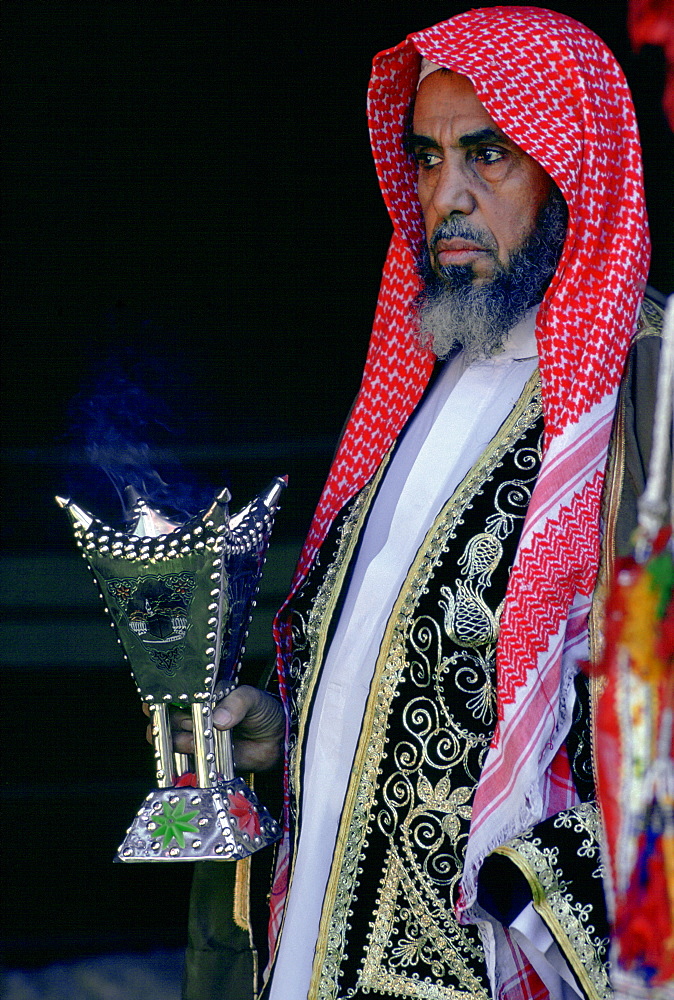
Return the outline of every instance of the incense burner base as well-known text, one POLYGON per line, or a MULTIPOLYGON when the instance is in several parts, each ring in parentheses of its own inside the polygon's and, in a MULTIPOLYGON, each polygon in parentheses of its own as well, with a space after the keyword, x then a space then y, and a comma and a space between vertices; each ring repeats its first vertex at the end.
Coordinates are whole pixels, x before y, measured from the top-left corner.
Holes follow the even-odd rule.
POLYGON ((240 860, 275 842, 281 836, 281 829, 241 777, 221 781, 209 789, 188 786, 156 789, 147 796, 117 852, 116 862, 164 862, 214 860, 240 860))

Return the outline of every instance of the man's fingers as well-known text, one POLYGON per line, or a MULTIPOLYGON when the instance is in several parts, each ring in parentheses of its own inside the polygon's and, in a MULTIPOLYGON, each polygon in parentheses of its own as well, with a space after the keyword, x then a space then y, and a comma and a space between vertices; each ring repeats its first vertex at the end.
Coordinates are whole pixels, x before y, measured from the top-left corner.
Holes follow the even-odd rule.
MULTIPOLYGON (((245 769, 264 770, 274 765, 279 757, 281 740, 285 730, 285 718, 284 711, 278 699, 259 689, 244 684, 233 691, 219 703, 213 714, 213 723, 219 729, 228 730, 238 726, 234 743, 237 764, 245 769)), ((192 733, 193 725, 191 713, 171 707, 170 716, 174 750, 181 753, 194 753, 194 745, 192 733)), ((147 740, 152 744, 152 722, 147 728, 147 740)), ((150 715, 144 704, 144 711, 150 715)))
MULTIPOLYGON (((192 733, 181 730, 173 729, 172 738, 174 751, 182 753, 194 753, 194 746, 192 733)), ((153 744, 152 725, 147 725, 146 734, 147 743, 153 744)))
MULTIPOLYGON (((175 750, 182 753, 193 753, 193 742, 192 737, 193 721, 190 713, 183 710, 171 708, 169 713, 170 725, 175 750)), ((152 721, 146 728, 146 739, 152 745, 152 721)), ((150 716, 150 707, 143 703, 142 707, 145 715, 150 716)))
POLYGON ((192 734, 187 732, 175 732, 173 735, 173 743, 174 751, 181 753, 185 753, 190 754, 194 753, 194 742, 192 734))
POLYGON ((213 724, 220 729, 230 729, 243 721, 246 716, 254 716, 264 693, 258 689, 247 685, 242 685, 233 691, 219 703, 213 714, 213 724))

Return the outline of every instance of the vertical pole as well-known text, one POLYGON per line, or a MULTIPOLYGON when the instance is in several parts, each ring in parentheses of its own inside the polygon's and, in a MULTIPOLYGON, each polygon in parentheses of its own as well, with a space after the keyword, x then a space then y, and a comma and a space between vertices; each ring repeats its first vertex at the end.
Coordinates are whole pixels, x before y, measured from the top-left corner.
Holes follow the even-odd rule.
POLYGON ((184 753, 174 752, 173 756, 176 773, 178 778, 190 771, 190 756, 184 753))
POLYGON ((200 788, 212 788, 216 779, 215 754, 210 707, 202 702, 192 704, 193 729, 195 762, 196 766, 197 784, 200 788))
POLYGON ((156 766, 157 783, 159 788, 165 788, 172 787, 176 780, 173 755, 173 746, 169 723, 167 705, 159 703, 151 705, 151 728, 156 766))
POLYGON ((232 745, 232 736, 230 730, 221 730, 215 729, 214 733, 215 737, 215 745, 217 766, 218 770, 226 781, 232 780, 235 776, 232 745))

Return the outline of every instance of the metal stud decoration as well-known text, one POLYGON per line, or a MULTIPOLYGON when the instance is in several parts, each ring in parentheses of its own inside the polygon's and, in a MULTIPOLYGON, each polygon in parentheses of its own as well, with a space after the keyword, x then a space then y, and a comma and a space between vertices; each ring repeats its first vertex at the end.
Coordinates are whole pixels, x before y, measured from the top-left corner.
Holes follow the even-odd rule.
POLYGON ((230 732, 214 729, 211 714, 216 703, 236 686, 238 672, 276 510, 287 479, 278 478, 236 516, 228 516, 229 491, 223 489, 209 509, 181 525, 167 520, 140 496, 134 502, 131 532, 112 529, 69 500, 56 497, 71 517, 76 541, 97 583, 135 679, 140 697, 149 706, 158 787, 147 795, 116 855, 119 861, 239 860, 279 839, 280 828, 241 777, 235 776, 230 732), (173 752, 169 715, 171 705, 192 711, 194 755, 173 752))

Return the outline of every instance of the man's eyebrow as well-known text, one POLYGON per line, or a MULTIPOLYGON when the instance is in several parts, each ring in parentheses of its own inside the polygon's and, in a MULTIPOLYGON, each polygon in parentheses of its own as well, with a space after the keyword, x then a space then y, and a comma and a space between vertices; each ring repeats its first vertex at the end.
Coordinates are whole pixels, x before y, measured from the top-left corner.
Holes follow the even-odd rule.
MULTIPOLYGON (((482 142, 507 141, 507 135, 495 129, 487 127, 483 129, 460 136, 456 143, 462 148, 469 148, 482 142)), ((404 143, 406 152, 412 152, 420 147, 440 148, 440 144, 435 139, 421 134, 409 133, 405 138, 404 143)))
POLYGON ((487 141, 496 141, 503 142, 507 138, 504 133, 492 128, 487 128, 462 135, 458 140, 458 145, 463 148, 469 147, 487 141))
POLYGON ((406 152, 410 153, 420 147, 429 147, 439 149, 440 147, 439 143, 430 137, 411 132, 405 135, 404 140, 404 147, 406 152))

